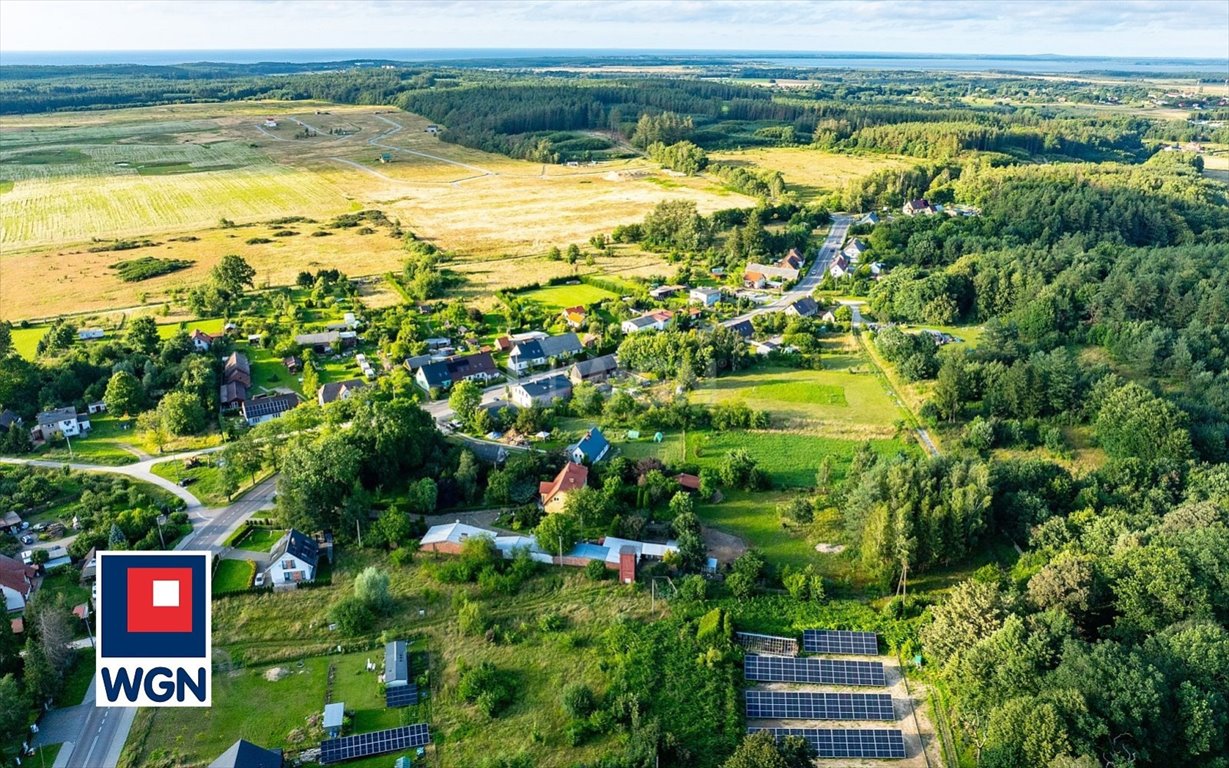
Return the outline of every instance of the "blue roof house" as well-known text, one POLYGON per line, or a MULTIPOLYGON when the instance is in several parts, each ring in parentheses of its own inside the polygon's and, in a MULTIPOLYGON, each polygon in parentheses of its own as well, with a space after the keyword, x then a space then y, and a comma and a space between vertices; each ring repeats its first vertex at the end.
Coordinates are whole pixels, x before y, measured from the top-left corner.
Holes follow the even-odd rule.
POLYGON ((588 430, 583 438, 571 450, 571 459, 578 464, 587 461, 592 464, 600 462, 609 451, 611 446, 598 427, 593 427, 588 430))

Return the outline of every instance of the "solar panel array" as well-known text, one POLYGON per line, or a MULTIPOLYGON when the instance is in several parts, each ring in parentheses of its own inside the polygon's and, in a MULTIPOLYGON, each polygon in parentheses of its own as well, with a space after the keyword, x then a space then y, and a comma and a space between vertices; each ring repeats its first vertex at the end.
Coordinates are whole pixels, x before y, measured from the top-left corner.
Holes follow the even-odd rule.
POLYGON ((890 694, 775 691, 748 689, 746 693, 746 717, 752 718, 823 720, 892 721, 896 719, 890 694))
POLYGON ((823 729, 801 728, 760 728, 750 727, 747 732, 752 733, 762 730, 773 732, 778 739, 790 736, 797 736, 805 739, 820 758, 866 758, 903 759, 906 755, 902 730, 896 729, 823 729))
POLYGON ((417 703, 419 699, 418 689, 416 685, 412 683, 407 685, 391 687, 385 689, 386 706, 390 708, 398 708, 412 705, 417 703))
POLYGON ((735 632, 737 642, 746 650, 769 655, 798 656, 798 642, 795 638, 782 637, 742 632, 735 632))
POLYGON ((327 764, 424 746, 431 741, 427 723, 421 723, 391 729, 325 740, 321 742, 320 764, 327 764))
POLYGON ((803 650, 809 653, 818 653, 875 656, 879 654, 877 634, 869 632, 858 632, 843 630, 803 630, 803 650))
POLYGON ((887 683, 882 662, 837 660, 808 657, 783 657, 747 655, 744 660, 745 679, 752 681, 801 683, 812 684, 885 687, 887 683))

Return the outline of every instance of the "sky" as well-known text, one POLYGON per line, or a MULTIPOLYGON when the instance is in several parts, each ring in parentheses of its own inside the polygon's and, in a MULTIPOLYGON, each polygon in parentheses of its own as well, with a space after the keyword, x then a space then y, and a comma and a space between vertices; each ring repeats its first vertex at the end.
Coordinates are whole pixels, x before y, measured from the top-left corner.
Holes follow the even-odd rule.
POLYGON ((5 51, 33 51, 426 48, 533 48, 848 51, 1229 58, 1229 0, 418 0, 407 2, 391 0, 0 0, 0 64, 5 51))

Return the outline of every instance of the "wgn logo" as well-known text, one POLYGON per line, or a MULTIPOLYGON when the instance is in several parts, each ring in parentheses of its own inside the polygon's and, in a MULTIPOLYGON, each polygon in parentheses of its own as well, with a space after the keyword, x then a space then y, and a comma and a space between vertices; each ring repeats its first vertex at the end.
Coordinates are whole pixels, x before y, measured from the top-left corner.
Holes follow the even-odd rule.
POLYGON ((211 555, 207 552, 99 552, 98 557, 98 623, 96 702, 98 706, 198 707, 211 705, 211 629, 209 567, 211 555))

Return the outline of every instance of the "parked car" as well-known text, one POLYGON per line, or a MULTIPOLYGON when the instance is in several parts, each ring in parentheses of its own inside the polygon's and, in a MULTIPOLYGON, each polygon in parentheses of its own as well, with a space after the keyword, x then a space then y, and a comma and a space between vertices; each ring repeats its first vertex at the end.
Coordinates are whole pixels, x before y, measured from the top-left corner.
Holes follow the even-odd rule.
POLYGON ((21 543, 28 545, 32 545, 35 540, 33 536, 28 534, 21 537, 21 543))
POLYGON ((179 487, 186 487, 194 482, 195 482, 195 478, 189 477, 183 477, 178 482, 179 487))
POLYGON ((36 532, 41 532, 47 529, 49 523, 43 522, 34 525, 32 529, 36 532))
POLYGON ((255 587, 259 588, 264 586, 265 578, 266 574, 262 571, 257 573, 255 577, 254 584, 255 587))

